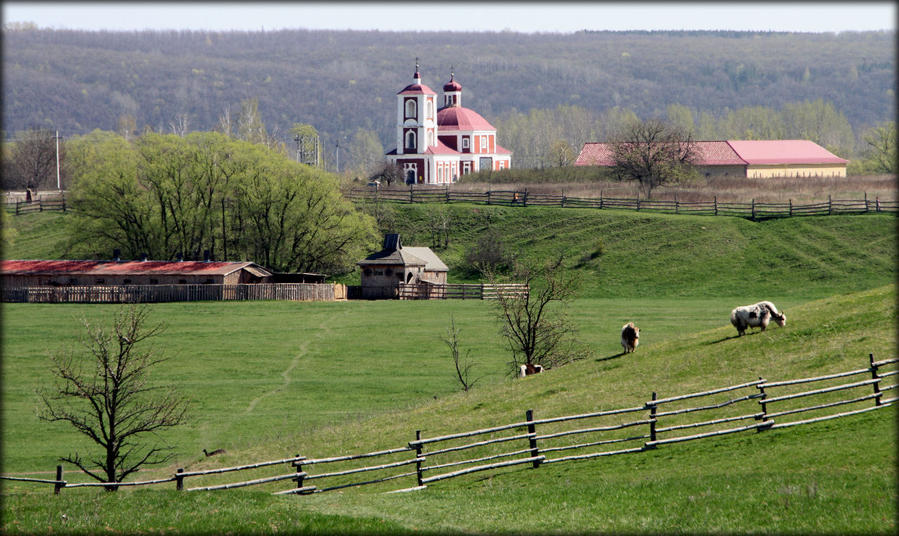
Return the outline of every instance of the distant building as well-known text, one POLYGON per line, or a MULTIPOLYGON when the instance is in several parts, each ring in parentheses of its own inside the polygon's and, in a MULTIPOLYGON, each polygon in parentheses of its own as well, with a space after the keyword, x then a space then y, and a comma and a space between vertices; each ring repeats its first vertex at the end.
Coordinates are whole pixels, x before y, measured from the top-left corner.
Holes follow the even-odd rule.
POLYGON ((397 287, 401 284, 417 284, 425 281, 437 284, 446 284, 448 268, 429 247, 402 247, 399 234, 389 234, 385 236, 382 250, 357 263, 362 270, 361 281, 362 297, 366 299, 393 298, 397 296, 397 287))
POLYGON ((202 284, 232 285, 263 282, 273 274, 252 262, 148 261, 97 261, 75 260, 0 260, 0 282, 5 288, 47 286, 96 286, 202 284))
MULTIPOLYGON (((695 164, 701 174, 707 177, 731 177, 754 178, 789 177, 846 177, 846 168, 849 161, 836 156, 814 142, 806 140, 729 140, 725 141, 704 141, 696 142, 699 158, 695 164)), ((610 143, 586 143, 576 161, 575 166, 614 166, 610 143)))
POLYGON ((443 107, 437 108, 437 94, 422 81, 417 63, 412 83, 404 88, 397 94, 396 135, 396 149, 387 153, 387 160, 402 169, 404 180, 407 184, 445 184, 456 182, 461 175, 484 170, 498 170, 511 168, 511 152, 497 144, 497 130, 478 113, 461 105, 462 87, 454 78, 454 72, 443 88, 443 107))

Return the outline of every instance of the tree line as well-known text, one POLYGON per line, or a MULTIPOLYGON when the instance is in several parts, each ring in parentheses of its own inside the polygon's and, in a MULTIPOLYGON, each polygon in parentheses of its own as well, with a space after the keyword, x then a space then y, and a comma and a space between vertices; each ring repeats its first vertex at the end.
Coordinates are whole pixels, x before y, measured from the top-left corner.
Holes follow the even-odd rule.
POLYGON ((73 178, 70 197, 73 208, 70 255, 79 258, 108 259, 115 248, 130 259, 145 254, 154 259, 201 260, 208 255, 217 260, 250 260, 275 271, 338 274, 353 270, 354 263, 379 243, 374 219, 356 210, 340 193, 336 177, 326 172, 291 160, 280 151, 215 132, 194 132, 182 136, 147 132, 131 141, 113 132, 97 131, 72 139, 67 145, 67 162, 73 178))
MULTIPOLYGON (((244 32, 168 31, 108 32, 42 29, 24 25, 5 28, 3 110, 7 136, 21 130, 49 128, 69 137, 99 129, 117 130, 120 121, 133 119, 136 131, 172 132, 173 127, 201 131, 213 130, 226 109, 236 110, 242 100, 257 98, 259 116, 278 140, 290 146, 293 123, 313 124, 320 132, 326 168, 348 170, 356 166, 357 150, 350 142, 360 130, 389 150, 394 140, 395 93, 411 79, 414 57, 421 57, 424 82, 437 90, 448 78, 451 65, 464 88, 465 103, 493 122, 508 121, 518 114, 549 113, 567 105, 599 114, 612 109, 626 110, 644 119, 664 117, 672 104, 688 108, 698 126, 704 114, 718 122, 733 111, 766 106, 782 114, 789 103, 827 102, 849 122, 856 135, 895 116, 895 32, 850 32, 830 34, 759 32, 584 32, 572 34, 336 31, 295 30, 244 32)), ((533 157, 526 144, 506 141, 499 141, 524 157, 533 157)))

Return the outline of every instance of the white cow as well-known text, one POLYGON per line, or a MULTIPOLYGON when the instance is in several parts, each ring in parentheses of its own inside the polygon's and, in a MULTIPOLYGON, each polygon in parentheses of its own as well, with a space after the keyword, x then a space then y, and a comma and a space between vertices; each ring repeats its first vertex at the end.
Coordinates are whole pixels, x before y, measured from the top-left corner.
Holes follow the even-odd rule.
POLYGON ((752 305, 738 307, 733 310, 730 317, 731 322, 737 329, 739 336, 743 335, 747 328, 752 328, 759 327, 761 331, 765 331, 772 317, 778 325, 782 327, 786 325, 786 315, 779 312, 774 304, 768 301, 763 301, 752 305))
POLYGON ((544 369, 542 365, 522 364, 519 371, 519 377, 523 378, 528 375, 537 374, 543 372, 544 369))
POLYGON ((629 322, 622 327, 621 336, 621 344, 624 349, 624 353, 629 353, 634 352, 639 343, 639 336, 640 328, 636 326, 633 322, 629 322))

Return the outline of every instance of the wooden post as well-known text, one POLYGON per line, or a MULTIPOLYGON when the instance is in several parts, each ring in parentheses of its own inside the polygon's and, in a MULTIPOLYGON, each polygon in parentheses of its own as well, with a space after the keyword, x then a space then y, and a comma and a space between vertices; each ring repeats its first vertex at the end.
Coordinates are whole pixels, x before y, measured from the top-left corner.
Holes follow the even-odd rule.
POLYGON ((864 199, 865 211, 867 214, 868 210, 868 206, 867 193, 865 190, 864 195, 864 199))
MULTIPOLYGON (((417 483, 418 487, 423 485, 422 478, 422 465, 421 461, 416 461, 416 469, 417 483)), ((416 450, 416 458, 420 458, 422 453, 422 446, 420 443, 416 443, 415 452, 416 450)), ((419 441, 421 438, 421 431, 416 429, 416 441, 419 441)))
MULTIPOLYGON (((879 377, 877 373, 877 366, 874 362, 874 358, 873 354, 869 354, 869 363, 871 374, 873 379, 877 380, 879 377)), ((879 383, 872 383, 875 395, 875 406, 880 406, 881 402, 882 394, 880 390, 879 383)))
POLYGON ((38 201, 39 208, 39 212, 42 212, 43 210, 42 198, 39 198, 38 201))
POLYGON ((674 193, 675 209, 675 210, 676 215, 679 211, 679 204, 677 194, 677 192, 674 193))
POLYGON ((717 195, 715 195, 714 198, 714 215, 718 216, 718 210, 717 195))
POLYGON ((828 198, 828 215, 832 215, 832 197, 829 193, 828 198))
MULTIPOLYGON (((302 488, 304 476, 302 468, 302 461, 295 461, 294 464, 296 468, 297 478, 296 476, 297 482, 297 489, 302 488)), ((296 454, 296 458, 300 458, 300 454, 296 454)))
POLYGON ((756 203, 754 198, 752 199, 751 210, 751 219, 755 221, 756 215, 756 203))
POLYGON ((879 196, 878 195, 875 199, 875 212, 880 212, 879 196))
POLYGON ((657 400, 657 393, 653 391, 651 395, 650 410, 650 441, 656 441, 656 421, 657 407, 654 400, 657 400))
POLYGON ((18 216, 20 212, 20 201, 18 200, 16 200, 15 205, 15 215, 17 215, 18 216))
POLYGON ((487 198, 487 204, 488 206, 491 205, 491 191, 488 187, 488 191, 486 192, 487 198))
POLYGON ((603 191, 601 188, 600 197, 600 203, 599 208, 602 209, 603 207, 603 191))
POLYGON ((183 491, 183 479, 184 477, 180 474, 184 472, 184 468, 178 468, 175 477, 176 475, 176 490, 181 491, 183 491))
MULTIPOLYGON (((756 420, 766 421, 767 416, 767 410, 765 400, 768 397, 764 390, 764 384, 755 385, 759 391, 761 396, 760 401, 762 412, 761 418, 757 417, 756 420)), ((763 428, 756 428, 756 433, 761 432, 763 428)), ((759 381, 764 378, 759 377, 759 381)))
POLYGON ((56 470, 56 481, 57 481, 54 485, 54 494, 59 496, 60 490, 66 485, 61 482, 63 478, 63 469, 61 465, 57 465, 56 470))
POLYGON ((566 197, 563 193, 561 200, 560 208, 564 208, 566 197))
POLYGON ((527 204, 528 192, 529 191, 525 190, 524 193, 522 200, 522 203, 526 208, 527 204))
POLYGON ((410 195, 409 202, 410 204, 414 203, 414 185, 410 184, 410 191, 409 189, 410 195))
POLYGON ((448 205, 450 202, 450 195, 448 183, 445 187, 445 201, 448 205))
MULTIPOLYGON (((528 423, 527 428, 528 434, 535 434, 535 424, 533 424, 533 410, 529 408, 526 412, 526 420, 528 423)), ((535 435, 529 438, 530 457, 535 457, 539 456, 539 452, 536 437, 535 435)), ((532 468, 538 468, 540 464, 539 459, 532 462, 532 468)))

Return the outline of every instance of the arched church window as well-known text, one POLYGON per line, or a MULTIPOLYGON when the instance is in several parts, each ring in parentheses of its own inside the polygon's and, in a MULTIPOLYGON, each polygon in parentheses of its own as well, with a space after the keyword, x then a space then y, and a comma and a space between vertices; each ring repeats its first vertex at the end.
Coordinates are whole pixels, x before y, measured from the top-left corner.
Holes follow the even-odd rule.
POLYGON ((416 136, 414 131, 409 131, 406 136, 406 140, 405 147, 406 150, 415 150, 416 146, 416 136))
POLYGON ((416 102, 413 98, 406 101, 405 108, 405 114, 406 118, 417 118, 416 107, 416 102))
POLYGON ((432 99, 428 99, 427 102, 427 118, 433 119, 434 111, 433 112, 434 105, 433 107, 434 104, 432 99))

